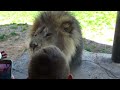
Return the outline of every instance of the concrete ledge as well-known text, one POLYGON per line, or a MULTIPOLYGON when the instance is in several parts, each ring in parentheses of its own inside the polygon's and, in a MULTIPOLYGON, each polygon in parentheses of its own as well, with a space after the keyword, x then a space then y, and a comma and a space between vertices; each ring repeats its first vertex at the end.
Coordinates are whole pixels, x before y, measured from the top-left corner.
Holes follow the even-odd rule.
MULTIPOLYGON (((120 79, 120 64, 113 63, 111 59, 111 54, 99 53, 95 53, 89 52, 84 50, 83 53, 82 62, 80 66, 75 70, 73 74, 75 80, 76 79, 120 79)), ((29 60, 28 52, 26 52, 19 58, 17 59, 19 60, 14 61, 13 64, 13 71, 12 69, 13 74, 15 77, 15 78, 19 79, 23 79, 27 78, 27 72, 29 60)))

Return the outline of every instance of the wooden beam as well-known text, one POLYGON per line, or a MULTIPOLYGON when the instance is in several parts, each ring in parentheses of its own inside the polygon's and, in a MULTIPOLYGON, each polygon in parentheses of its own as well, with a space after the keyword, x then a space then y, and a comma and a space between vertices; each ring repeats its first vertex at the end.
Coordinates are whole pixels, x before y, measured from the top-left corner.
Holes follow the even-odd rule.
MULTIPOLYGON (((120 63, 120 11, 118 11, 117 14, 116 24, 114 38, 113 45, 112 54, 112 58, 113 62, 118 63, 120 63)), ((109 34, 109 33, 108 32, 108 34, 109 34)))

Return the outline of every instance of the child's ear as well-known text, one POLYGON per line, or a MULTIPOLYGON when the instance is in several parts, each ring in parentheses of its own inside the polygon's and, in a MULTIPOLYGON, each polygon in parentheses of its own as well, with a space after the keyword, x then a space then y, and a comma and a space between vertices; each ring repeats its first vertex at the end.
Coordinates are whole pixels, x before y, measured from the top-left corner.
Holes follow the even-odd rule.
POLYGON ((73 77, 70 73, 68 76, 68 79, 73 79, 73 77))

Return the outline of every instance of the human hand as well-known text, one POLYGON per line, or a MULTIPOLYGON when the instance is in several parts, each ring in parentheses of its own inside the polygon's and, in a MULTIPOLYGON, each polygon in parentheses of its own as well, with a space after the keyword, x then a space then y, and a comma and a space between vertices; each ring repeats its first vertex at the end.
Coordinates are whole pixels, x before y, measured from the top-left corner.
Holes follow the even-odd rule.
POLYGON ((5 51, 1 51, 3 52, 0 52, 0 59, 8 58, 7 57, 7 53, 6 55, 5 51))

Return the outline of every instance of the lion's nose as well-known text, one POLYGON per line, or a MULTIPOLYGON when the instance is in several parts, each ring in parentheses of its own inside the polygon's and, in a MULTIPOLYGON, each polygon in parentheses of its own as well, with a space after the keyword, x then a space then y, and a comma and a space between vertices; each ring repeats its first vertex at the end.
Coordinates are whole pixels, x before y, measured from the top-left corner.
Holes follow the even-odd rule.
POLYGON ((32 48, 33 50, 39 45, 36 43, 30 43, 30 48, 32 48))

